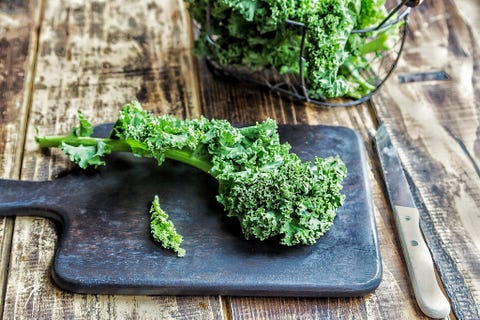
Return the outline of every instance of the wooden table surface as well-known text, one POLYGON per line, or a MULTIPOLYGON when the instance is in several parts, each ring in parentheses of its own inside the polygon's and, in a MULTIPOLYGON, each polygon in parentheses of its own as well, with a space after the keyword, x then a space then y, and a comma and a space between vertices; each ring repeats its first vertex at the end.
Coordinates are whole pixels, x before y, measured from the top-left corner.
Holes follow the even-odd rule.
POLYGON ((421 226, 435 262, 436 269, 452 304, 451 318, 479 320, 480 290, 480 92, 479 0, 428 0, 411 12, 409 27, 410 32, 402 58, 394 74, 370 102, 354 107, 328 109, 306 104, 295 104, 274 94, 219 80, 208 71, 204 61, 192 55, 189 17, 181 0, 146 1, 0 0, 0 179, 48 180, 71 165, 60 153, 43 154, 34 143, 35 127, 45 134, 64 133, 76 122, 76 110, 80 109, 95 123, 114 121, 121 106, 132 99, 138 99, 144 107, 156 113, 169 113, 185 119, 200 116, 225 118, 237 123, 247 123, 272 117, 280 123, 341 125, 355 129, 360 135, 365 146, 383 267, 383 281, 374 292, 359 298, 264 298, 213 296, 129 296, 72 294, 56 287, 49 274, 58 235, 51 220, 32 217, 0 218, 0 311, 5 319, 62 319, 66 318, 161 319, 177 318, 182 319, 411 319, 424 317, 416 304, 400 247, 378 160, 372 142, 379 122, 386 123, 403 163, 421 213, 421 226), (448 76, 448 80, 399 83, 399 75, 443 70, 448 76))

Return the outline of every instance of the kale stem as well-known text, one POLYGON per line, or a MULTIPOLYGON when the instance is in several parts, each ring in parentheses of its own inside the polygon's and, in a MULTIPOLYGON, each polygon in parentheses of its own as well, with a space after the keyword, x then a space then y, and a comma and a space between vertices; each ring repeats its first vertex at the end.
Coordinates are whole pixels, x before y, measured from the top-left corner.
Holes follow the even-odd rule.
POLYGON ((105 138, 83 137, 77 137, 65 135, 63 136, 36 136, 35 139, 41 148, 56 147, 60 147, 62 143, 65 143, 74 146, 96 146, 99 141, 103 142, 110 147, 112 152, 131 152, 131 149, 128 143, 124 140, 105 138))
POLYGON ((170 149, 165 152, 165 157, 169 159, 175 160, 189 165, 199 169, 207 173, 211 174, 210 170, 212 166, 210 163, 203 160, 194 156, 192 153, 187 151, 175 149, 170 149))
MULTIPOLYGON (((110 147, 111 152, 132 152, 131 146, 129 145, 127 141, 119 139, 85 137, 76 137, 66 135, 62 136, 44 136, 42 137, 38 136, 34 138, 41 148, 60 147, 62 143, 74 146, 96 146, 99 141, 103 142, 110 147)), ((174 149, 166 150, 164 154, 166 158, 178 161, 199 169, 210 174, 210 170, 212 166, 211 163, 196 157, 190 152, 184 150, 174 149)))

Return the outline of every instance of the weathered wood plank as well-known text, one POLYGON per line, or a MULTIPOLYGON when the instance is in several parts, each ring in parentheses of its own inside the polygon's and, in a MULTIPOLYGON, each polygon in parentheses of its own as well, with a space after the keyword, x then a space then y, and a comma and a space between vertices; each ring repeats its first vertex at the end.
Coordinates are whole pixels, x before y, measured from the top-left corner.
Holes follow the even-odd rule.
MULTIPOLYGON (((235 319, 296 319, 300 318, 365 319, 410 319, 423 317, 415 302, 405 267, 401 258, 401 250, 394 230, 394 221, 383 192, 381 181, 381 174, 377 165, 369 160, 368 164, 372 185, 372 193, 376 216, 384 273, 383 281, 375 292, 364 297, 348 299, 316 299, 230 297, 226 300, 230 312, 235 319)), ((360 135, 365 145, 368 160, 376 158, 371 141, 376 127, 369 106, 365 105, 353 108, 344 108, 326 109, 310 105, 297 104, 273 94, 237 83, 214 77, 209 71, 201 58, 199 62, 203 108, 205 116, 215 118, 226 118, 235 123, 250 123, 263 120, 268 117, 276 119, 278 123, 294 123, 341 125, 355 129, 360 135)))
MULTIPOLYGON (((438 270, 452 301, 457 318, 478 318, 480 301, 480 213, 480 78, 479 69, 480 53, 478 24, 471 24, 459 12, 454 1, 427 1, 413 11, 410 20, 411 33, 396 75, 444 71, 448 76, 447 80, 400 83, 396 77, 392 78, 375 99, 379 116, 388 126, 409 176, 414 183, 417 199, 422 209, 422 227, 429 246, 437 263, 438 270)), ((469 6, 475 8, 474 12, 480 12, 479 1, 469 1, 469 6)))
MULTIPOLYGON (((38 20, 38 6, 36 1, 24 1, 20 2, 10 1, 0 1, 0 178, 18 179, 20 175, 20 170, 24 139, 26 119, 28 112, 30 93, 29 88, 31 81, 35 55, 29 54, 35 52, 36 42, 36 35, 30 31, 35 30, 35 24, 38 20)), ((14 218, 0 218, 0 295, 3 301, 8 264, 10 257, 10 249, 14 218)), ((3 302, 0 308, 0 315, 3 309, 3 302)))
MULTIPOLYGON (((41 134, 54 133, 64 133, 76 123, 76 110, 81 109, 85 115, 95 123, 115 121, 119 107, 132 99, 139 99, 145 107, 156 112, 166 112, 185 117, 198 116, 200 112, 197 95, 195 70, 190 48, 189 20, 185 17, 182 0, 162 1, 64 1, 45 1, 39 40, 38 57, 32 102, 22 168, 22 179, 43 180, 54 176, 69 166, 68 161, 58 153, 52 152, 51 156, 42 156, 34 142, 35 127, 39 128, 41 134)), ((58 289, 51 281, 50 268, 58 236, 53 223, 47 219, 23 217, 16 219, 12 247, 12 256, 5 300, 4 318, 36 319, 93 318, 140 318, 144 319, 187 318, 215 319, 223 317, 220 297, 165 297, 86 295, 72 294, 58 289)))

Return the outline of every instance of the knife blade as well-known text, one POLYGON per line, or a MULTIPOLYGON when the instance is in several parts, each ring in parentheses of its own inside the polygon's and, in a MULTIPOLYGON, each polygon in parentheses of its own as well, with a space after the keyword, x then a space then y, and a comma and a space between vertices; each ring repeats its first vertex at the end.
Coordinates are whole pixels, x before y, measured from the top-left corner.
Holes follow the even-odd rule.
POLYGON ((395 221, 407 267, 411 280, 417 302, 420 308, 424 314, 432 318, 446 318, 450 312, 450 304, 440 288, 436 278, 432 257, 424 239, 419 225, 420 217, 419 212, 417 208, 398 155, 392 143, 386 127, 382 124, 377 130, 375 141, 376 148, 381 165, 383 175, 391 205, 395 217, 395 221))

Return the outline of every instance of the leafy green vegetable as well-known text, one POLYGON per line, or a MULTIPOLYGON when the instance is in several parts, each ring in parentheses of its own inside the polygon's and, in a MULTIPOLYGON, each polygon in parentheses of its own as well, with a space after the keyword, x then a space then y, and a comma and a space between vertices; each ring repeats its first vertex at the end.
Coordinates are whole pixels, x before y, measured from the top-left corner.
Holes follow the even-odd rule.
MULTIPOLYGON (((208 173, 218 180, 218 191, 217 200, 223 205, 227 215, 238 219, 245 237, 263 240, 275 237, 282 245, 312 244, 327 231, 333 222, 337 210, 343 203, 345 196, 341 194, 343 180, 346 175, 346 167, 339 157, 317 158, 310 162, 304 162, 295 154, 290 152, 290 145, 280 142, 276 124, 271 118, 253 126, 237 128, 225 120, 207 119, 203 117, 198 119, 180 120, 168 115, 156 116, 143 110, 138 102, 132 102, 122 109, 112 132, 112 137, 103 139, 71 135, 56 137, 36 137, 40 147, 69 146, 70 157, 83 168, 91 164, 89 159, 85 159, 85 154, 92 154, 94 166, 100 164, 96 157, 116 151, 129 151, 139 156, 154 157, 161 165, 166 158, 180 161, 208 173)), ((88 125, 81 121, 81 127, 88 125)))
POLYGON ((185 256, 186 251, 182 248, 180 246, 184 238, 179 234, 177 232, 172 221, 170 220, 168 215, 160 206, 159 198, 156 194, 153 201, 150 210, 151 217, 150 220, 150 228, 153 239, 158 242, 162 244, 163 247, 167 249, 171 249, 176 252, 179 257, 185 256))
POLYGON ((208 54, 212 40, 214 40, 214 54, 223 66, 246 66, 253 71, 274 67, 282 73, 292 73, 298 75, 303 71, 309 96, 315 99, 323 99, 347 96, 356 98, 364 95, 372 90, 373 79, 363 79, 362 70, 369 69, 370 54, 378 55, 392 48, 398 37, 398 24, 385 30, 357 33, 351 31, 374 27, 381 23, 388 14, 385 8, 385 0, 220 0, 185 0, 189 5, 191 16, 202 26, 196 45, 196 52, 201 55, 208 54), (304 70, 300 70, 300 52, 302 37, 302 28, 287 22, 294 21, 305 25, 307 29, 304 53, 305 63, 304 70), (376 41, 381 32, 384 37, 376 41), (367 44, 368 50, 362 47, 367 44))
MULTIPOLYGON (((59 147, 69 157, 72 162, 78 163, 80 167, 85 168, 88 166, 94 166, 103 165, 106 163, 100 159, 104 154, 108 154, 110 152, 109 145, 100 140, 98 140, 96 145, 92 146, 82 146, 84 145, 74 146, 62 141, 59 147)), ((69 135, 69 138, 75 140, 82 137, 89 137, 93 133, 93 129, 91 125, 80 111, 78 113, 80 125, 72 130, 69 135)))

